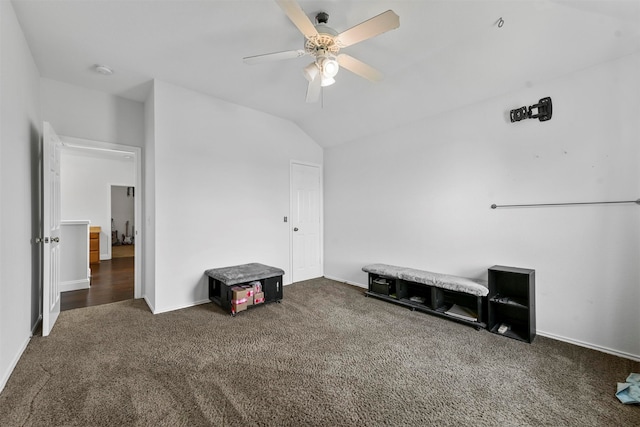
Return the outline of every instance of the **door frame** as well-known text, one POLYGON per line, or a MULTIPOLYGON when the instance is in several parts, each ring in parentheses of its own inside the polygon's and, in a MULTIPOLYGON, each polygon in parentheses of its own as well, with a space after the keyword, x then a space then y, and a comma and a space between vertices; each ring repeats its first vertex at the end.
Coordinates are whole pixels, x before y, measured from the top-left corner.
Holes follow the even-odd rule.
POLYGON ((317 168, 319 172, 319 203, 318 205, 320 222, 319 227, 319 238, 320 270, 320 275, 324 277, 324 205, 323 174, 323 168, 321 164, 314 163, 295 160, 290 160, 289 173, 290 182, 289 189, 290 200, 289 207, 289 215, 288 219, 289 227, 289 264, 290 278, 285 282, 283 279, 283 285, 293 283, 293 227, 291 224, 291 220, 293 216, 294 205, 293 190, 293 169, 294 165, 298 165, 317 168))
MULTIPOLYGON (((135 228, 134 266, 134 299, 142 298, 142 272, 143 234, 140 229, 142 222, 142 200, 144 196, 144 190, 142 180, 142 147, 124 145, 60 135, 60 139, 65 147, 86 149, 98 152, 104 152, 128 154, 134 157, 134 166, 135 180, 134 185, 137 194, 134 198, 134 222, 139 225, 135 228)), ((110 232, 110 223, 109 225, 109 234, 110 232)))

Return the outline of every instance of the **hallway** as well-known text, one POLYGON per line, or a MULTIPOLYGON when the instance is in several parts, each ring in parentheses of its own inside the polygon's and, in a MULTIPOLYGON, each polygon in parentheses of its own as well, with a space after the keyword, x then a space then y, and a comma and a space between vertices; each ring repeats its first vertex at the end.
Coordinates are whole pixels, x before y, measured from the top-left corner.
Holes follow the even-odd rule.
POLYGON ((61 311, 115 302, 134 298, 134 257, 121 257, 91 265, 92 276, 90 288, 80 290, 65 292, 61 293, 61 311))

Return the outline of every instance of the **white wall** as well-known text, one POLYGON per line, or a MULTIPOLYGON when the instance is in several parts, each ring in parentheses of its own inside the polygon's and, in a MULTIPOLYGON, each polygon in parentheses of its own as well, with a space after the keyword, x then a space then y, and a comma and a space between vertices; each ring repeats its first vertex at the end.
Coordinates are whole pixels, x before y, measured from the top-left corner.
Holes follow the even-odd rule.
POLYGON ((66 221, 79 220, 91 220, 91 226, 100 226, 100 259, 105 260, 111 258, 111 185, 130 186, 135 186, 135 167, 133 159, 117 158, 108 158, 103 155, 96 156, 91 150, 63 149, 61 153, 61 219, 66 221))
POLYGON ((10 2, 0 1, 0 233, 0 391, 4 386, 28 342, 41 313, 39 295, 39 247, 32 239, 38 235, 39 226, 37 213, 39 209, 38 198, 39 175, 38 156, 42 123, 39 106, 39 77, 37 68, 25 40, 10 2))
POLYGON ((89 246, 89 229, 90 225, 89 221, 62 221, 60 228, 60 288, 61 292, 71 291, 81 289, 88 289, 90 285, 89 246))
POLYGON ((91 140, 143 147, 144 143, 144 108, 143 103, 49 79, 41 77, 42 107, 43 120, 50 122, 58 135, 62 135, 91 140))
POLYGON ((360 268, 369 263, 379 262, 485 279, 487 268, 497 264, 536 269, 537 326, 539 333, 640 359, 640 207, 635 205, 505 209, 490 210, 491 203, 506 204, 631 200, 640 198, 640 119, 640 55, 636 54, 470 107, 418 121, 407 126, 325 151, 325 275, 363 285, 367 278, 360 268), (547 123, 531 120, 510 124, 508 110, 533 103, 546 96, 553 97, 553 119, 547 123))
POLYGON ((289 282, 289 226, 282 221, 289 211, 289 172, 291 159, 322 164, 323 150, 294 124, 281 119, 156 80, 154 89, 155 127, 155 311, 160 312, 208 301, 208 288, 203 272, 209 268, 256 262, 279 267, 285 270, 285 282, 289 282))

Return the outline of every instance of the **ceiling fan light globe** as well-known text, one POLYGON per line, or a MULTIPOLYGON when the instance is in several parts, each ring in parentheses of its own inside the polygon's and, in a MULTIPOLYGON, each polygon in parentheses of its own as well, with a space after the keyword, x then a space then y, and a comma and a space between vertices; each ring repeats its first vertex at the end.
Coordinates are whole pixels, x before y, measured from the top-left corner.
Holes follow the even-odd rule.
POLYGON ((310 82, 314 80, 317 76, 319 74, 319 70, 318 67, 315 62, 312 62, 303 69, 303 73, 306 79, 310 82))
POLYGON ((336 59, 328 58, 322 61, 322 70, 323 76, 328 78, 332 78, 336 76, 339 70, 339 65, 336 59))
POLYGON ((334 79, 331 77, 327 77, 323 75, 321 75, 321 87, 326 87, 331 85, 335 83, 335 79, 334 79))

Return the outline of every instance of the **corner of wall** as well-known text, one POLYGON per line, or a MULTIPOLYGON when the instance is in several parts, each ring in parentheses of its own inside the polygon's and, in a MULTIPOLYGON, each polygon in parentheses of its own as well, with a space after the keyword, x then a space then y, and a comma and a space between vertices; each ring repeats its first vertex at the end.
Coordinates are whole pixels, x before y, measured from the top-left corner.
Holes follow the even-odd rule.
POLYGON ((143 184, 144 188, 143 205, 143 219, 140 225, 143 233, 142 245, 144 261, 142 295, 154 314, 155 312, 156 296, 155 281, 155 169, 155 94, 157 85, 154 79, 150 90, 144 105, 144 139, 143 162, 143 184))

